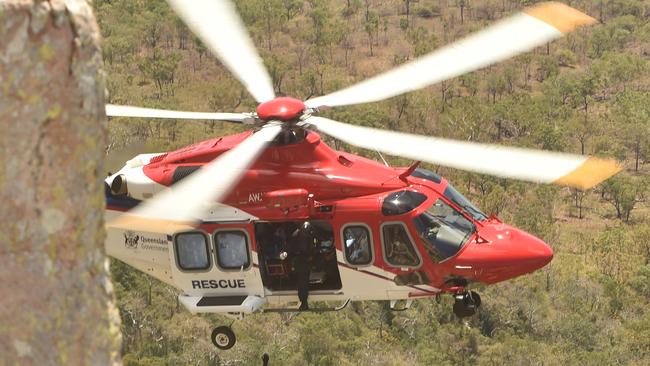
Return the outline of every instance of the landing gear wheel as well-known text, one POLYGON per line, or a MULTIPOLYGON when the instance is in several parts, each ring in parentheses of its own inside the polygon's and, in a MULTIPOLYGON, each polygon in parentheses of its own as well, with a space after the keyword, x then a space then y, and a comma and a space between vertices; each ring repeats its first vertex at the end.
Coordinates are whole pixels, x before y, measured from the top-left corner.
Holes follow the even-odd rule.
POLYGON ((481 299, 480 295, 476 292, 471 290, 469 294, 476 308, 480 307, 481 305, 481 299))
POLYGON ((465 305, 461 302, 456 301, 453 306, 453 311, 455 315, 459 318, 464 318, 473 316, 476 312, 476 309, 474 307, 465 305))
POLYGON ((236 342, 236 338, 234 333, 230 327, 224 326, 219 326, 213 330, 211 335, 211 339, 214 345, 218 348, 222 350, 226 350, 232 348, 236 342))
POLYGON ((462 318, 473 316, 476 312, 478 308, 481 304, 481 299, 479 294, 474 291, 461 293, 454 295, 455 301, 453 307, 453 312, 457 317, 462 318))

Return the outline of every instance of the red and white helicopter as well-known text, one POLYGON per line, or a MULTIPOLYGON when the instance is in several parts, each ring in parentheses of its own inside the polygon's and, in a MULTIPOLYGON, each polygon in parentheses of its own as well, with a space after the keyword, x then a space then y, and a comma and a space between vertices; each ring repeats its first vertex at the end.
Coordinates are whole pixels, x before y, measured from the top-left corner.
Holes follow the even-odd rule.
MULTIPOLYGON (((455 297, 454 312, 461 317, 473 315, 481 301, 477 293, 468 289, 472 282, 491 284, 535 271, 550 262, 554 253, 544 241, 484 214, 436 173, 416 167, 420 161, 501 177, 588 189, 621 170, 616 162, 591 157, 432 138, 351 125, 316 116, 324 108, 379 101, 473 71, 550 42, 581 25, 593 23, 594 19, 561 3, 542 3, 512 16, 484 30, 388 72, 342 90, 305 101, 284 97, 276 97, 269 77, 230 1, 222 0, 168 0, 172 7, 193 31, 246 87, 259 104, 254 113, 199 113, 107 105, 107 116, 212 120, 252 124, 253 130, 241 134, 210 139, 172 152, 138 155, 106 180, 108 254, 182 291, 180 300, 192 313, 215 312, 239 317, 253 312, 294 311, 298 299, 292 256, 285 251, 287 228, 308 220, 314 229, 315 244, 309 288, 311 300, 343 302, 340 306, 320 310, 337 310, 352 300, 390 300, 392 308, 401 299, 408 306, 413 299, 449 293, 455 297), (393 168, 359 156, 327 147, 315 130, 359 147, 417 160, 410 168, 393 168)), ((223 326, 214 329, 212 339, 217 348, 228 349, 235 344, 234 332, 223 326)))

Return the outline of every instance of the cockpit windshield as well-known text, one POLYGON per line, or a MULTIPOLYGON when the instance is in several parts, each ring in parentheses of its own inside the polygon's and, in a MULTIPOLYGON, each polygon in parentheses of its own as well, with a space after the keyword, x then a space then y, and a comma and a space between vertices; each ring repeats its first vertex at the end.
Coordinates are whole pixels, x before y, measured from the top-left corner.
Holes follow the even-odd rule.
POLYGON ((464 211, 478 221, 482 221, 487 219, 487 215, 486 215, 475 206, 465 197, 459 192, 449 183, 443 194, 444 196, 457 205, 464 211))
MULTIPOLYGON (((479 222, 487 219, 487 215, 482 212, 450 184, 448 184, 443 194, 448 199, 457 205, 465 212, 479 222)), ((428 180, 439 185, 442 182, 442 178, 434 172, 422 168, 418 168, 410 175, 414 177, 428 180)))
POLYGON ((455 255, 469 239, 476 230, 475 226, 472 222, 441 199, 438 199, 435 203, 424 212, 413 220, 415 226, 427 252, 434 262, 439 262, 455 255))

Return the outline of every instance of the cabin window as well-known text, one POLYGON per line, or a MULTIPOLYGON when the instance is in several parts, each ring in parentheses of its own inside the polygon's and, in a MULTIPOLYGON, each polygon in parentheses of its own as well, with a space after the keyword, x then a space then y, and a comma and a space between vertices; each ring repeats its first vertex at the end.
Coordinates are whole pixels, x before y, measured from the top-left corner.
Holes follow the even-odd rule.
POLYGON ((204 233, 198 232, 188 232, 176 234, 174 240, 177 262, 178 266, 183 270, 191 271, 194 270, 207 270, 210 266, 208 237, 204 233))
POLYGON ((214 238, 218 266, 224 269, 243 269, 249 267, 250 264, 250 260, 248 244, 248 236, 244 231, 238 230, 229 230, 225 231, 215 231, 214 238))
POLYGON ((397 267, 417 267, 420 263, 420 259, 405 226, 401 222, 382 225, 382 240, 386 262, 391 265, 397 267))
POLYGON ((367 265, 371 263, 372 259, 372 243, 370 231, 367 226, 358 224, 359 225, 352 225, 346 226, 343 230, 343 242, 345 249, 345 254, 347 262, 353 265, 367 265))
POLYGON ((420 206, 428 198, 425 195, 414 191, 405 190, 403 191, 395 192, 388 195, 384 200, 382 206, 382 214, 386 216, 391 216, 404 214, 420 206))

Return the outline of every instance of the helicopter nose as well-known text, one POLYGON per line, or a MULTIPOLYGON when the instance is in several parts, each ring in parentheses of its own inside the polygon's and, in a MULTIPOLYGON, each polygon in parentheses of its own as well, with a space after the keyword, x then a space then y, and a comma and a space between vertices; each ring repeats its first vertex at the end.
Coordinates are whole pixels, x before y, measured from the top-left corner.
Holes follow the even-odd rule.
POLYGON ((524 260, 530 268, 530 272, 542 268, 548 264, 553 258, 554 253, 550 246, 540 239, 519 229, 519 236, 522 237, 522 242, 519 247, 522 252, 520 256, 526 259, 524 260))
POLYGON ((472 243, 470 250, 465 250, 459 259, 475 263, 472 267, 477 280, 486 283, 493 283, 502 281, 538 270, 548 264, 553 258, 553 251, 544 241, 522 230, 503 224, 485 227, 478 233, 485 241, 478 243, 472 243))

